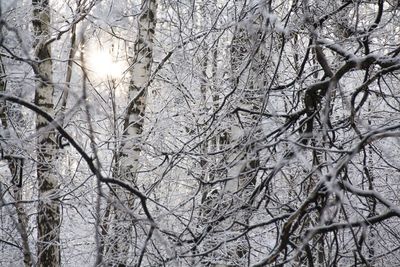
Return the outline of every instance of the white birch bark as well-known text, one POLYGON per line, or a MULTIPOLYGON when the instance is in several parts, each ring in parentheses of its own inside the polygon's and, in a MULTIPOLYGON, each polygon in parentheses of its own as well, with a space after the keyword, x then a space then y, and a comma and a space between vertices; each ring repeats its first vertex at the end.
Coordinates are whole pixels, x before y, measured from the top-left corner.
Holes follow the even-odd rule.
MULTIPOLYGON (((147 94, 148 82, 150 78, 151 65, 153 58, 153 41, 156 24, 157 0, 143 0, 142 3, 141 13, 138 19, 138 31, 134 49, 134 58, 131 70, 131 78, 129 88, 129 102, 124 122, 124 126, 119 158, 119 177, 126 182, 131 183, 135 186, 138 172, 141 166, 139 160, 141 152, 141 135, 143 131, 147 94)), ((108 239, 106 253, 108 260, 113 259, 113 264, 120 266, 127 266, 131 244, 134 243, 131 238, 131 234, 132 222, 130 216, 123 210, 116 208, 114 213, 114 217, 108 239)), ((131 196, 124 196, 122 190, 114 190, 118 195, 118 199, 123 202, 122 204, 129 208, 133 206, 133 200, 131 196)))
POLYGON ((138 33, 134 48, 134 61, 132 66, 131 79, 129 87, 129 104, 124 124, 124 137, 121 149, 121 176, 131 182, 135 181, 137 171, 140 167, 139 158, 141 150, 140 145, 140 137, 143 130, 147 93, 147 84, 150 77, 151 65, 153 58, 153 41, 156 24, 155 18, 156 14, 157 4, 156 0, 143 0, 141 14, 138 20, 138 33))
MULTIPOLYGON (((36 130, 38 134, 37 143, 37 175, 39 200, 38 204, 37 225, 38 227, 37 254, 38 261, 37 266, 60 266, 60 206, 57 194, 59 186, 59 182, 55 172, 55 156, 57 148, 55 140, 55 130, 47 127, 49 123, 42 117, 37 114, 36 121, 36 130)), ((38 73, 36 73, 36 79, 35 104, 49 114, 54 115, 53 96, 54 88, 52 82, 52 69, 51 50, 49 45, 45 45, 45 41, 50 37, 50 11, 49 0, 32 0, 33 10, 33 17, 32 21, 34 32, 35 43, 34 41, 35 55, 37 61, 38 73)))
MULTIPOLYGON (((262 107, 263 103, 260 94, 260 88, 259 84, 262 80, 259 76, 259 68, 261 64, 257 62, 262 60, 262 53, 259 49, 259 45, 261 33, 260 18, 252 19, 253 23, 254 33, 250 33, 246 27, 251 26, 241 24, 245 16, 251 16, 246 1, 236 0, 235 4, 238 12, 237 25, 234 32, 231 47, 231 61, 232 87, 243 96, 237 105, 259 111, 262 107), (251 61, 250 65, 247 61, 251 61)), ((258 159, 253 145, 246 144, 251 141, 247 140, 253 136, 248 133, 256 134, 258 127, 258 120, 257 116, 242 116, 240 124, 232 115, 229 125, 224 134, 220 139, 222 144, 227 148, 232 147, 237 147, 230 150, 226 156, 227 176, 227 181, 224 187, 224 193, 226 198, 233 202, 239 198, 244 202, 248 197, 251 191, 254 187, 256 177, 255 173, 258 166, 258 159)), ((236 245, 229 249, 229 253, 231 257, 229 264, 221 263, 214 266, 219 266, 228 267, 230 263, 244 265, 250 251, 244 238, 240 238, 236 245)), ((233 219, 247 224, 250 217, 249 211, 245 210, 239 210, 233 219)), ((237 231, 233 227, 232 231, 237 231)))

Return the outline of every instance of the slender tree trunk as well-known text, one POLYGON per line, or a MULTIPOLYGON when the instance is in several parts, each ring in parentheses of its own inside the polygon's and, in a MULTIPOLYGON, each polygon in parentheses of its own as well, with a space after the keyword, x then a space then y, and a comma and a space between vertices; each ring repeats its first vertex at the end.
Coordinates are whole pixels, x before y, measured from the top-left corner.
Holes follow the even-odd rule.
POLYGON ((23 167, 23 158, 11 157, 8 160, 9 169, 14 180, 13 188, 13 192, 15 201, 15 207, 17 214, 17 228, 21 238, 23 257, 24 266, 29 267, 27 266, 32 266, 33 262, 32 260, 32 256, 29 244, 28 231, 27 229, 28 225, 28 218, 24 207, 22 203, 21 204, 22 198, 22 189, 23 167))
MULTIPOLYGON (((55 138, 55 130, 51 128, 43 117, 37 115, 36 120, 36 130, 38 134, 37 143, 37 174, 39 199, 37 216, 38 236, 37 244, 38 262, 37 266, 41 267, 60 266, 60 205, 58 197, 59 182, 55 170, 55 160, 57 148, 55 138)), ((52 115, 54 114, 53 96, 54 88, 52 82, 52 68, 51 51, 50 46, 45 44, 45 40, 49 39, 50 35, 50 8, 48 0, 32 0, 33 8, 33 18, 32 22, 34 31, 35 43, 34 41, 35 55, 38 62, 37 67, 36 79, 35 104, 43 110, 52 115)))
MULTIPOLYGON (((368 180, 368 189, 372 191, 375 189, 374 165, 373 154, 373 150, 372 146, 369 146, 364 156, 366 159, 364 163, 364 171, 366 176, 368 180)), ((368 241, 367 246, 369 262, 370 266, 373 267, 375 263, 374 259, 376 251, 376 231, 374 226, 369 226, 368 233, 368 241)), ((375 198, 368 198, 367 200, 369 212, 368 217, 372 217, 377 215, 377 202, 375 198)), ((371 100, 368 103, 368 110, 371 111, 371 100)), ((372 123, 371 119, 368 119, 368 124, 371 128, 372 123)))
MULTIPOLYGON (((21 202, 22 198, 23 160, 24 159, 15 155, 11 154, 12 155, 1 155, 7 159, 8 164, 12 178, 12 188, 13 196, 15 200, 15 207, 17 215, 17 228, 21 238, 24 265, 28 267, 33 265, 32 257, 30 248, 27 228, 28 224, 28 218, 24 207, 21 202)), ((1 100, 0 105, 0 119, 2 126, 3 130, 9 131, 8 123, 7 108, 5 101, 1 100)), ((0 77, 4 77, 6 75, 4 65, 0 56, 0 77)), ((3 78, 0 78, 0 92, 3 93, 6 91, 6 83, 3 78)), ((4 136, 1 138, 5 138, 4 136)))
POLYGON ((145 111, 147 98, 147 84, 150 77, 151 65, 153 58, 153 40, 156 24, 156 14, 157 4, 156 0, 143 0, 141 14, 139 18, 138 29, 138 35, 135 42, 134 51, 135 58, 132 67, 132 76, 129 87, 129 104, 124 124, 123 141, 121 149, 121 174, 124 179, 134 183, 136 179, 138 169, 140 168, 139 158, 141 150, 140 143, 140 137, 143 131, 145 111))
MULTIPOLYGON (((221 146, 231 147, 240 144, 238 147, 229 151, 226 157, 227 173, 227 181, 224 189, 225 197, 233 199, 240 197, 244 202, 248 198, 255 184, 257 169, 259 165, 259 160, 254 145, 247 145, 247 140, 257 133, 258 125, 258 116, 241 116, 240 121, 237 120, 232 116, 228 127, 225 132, 220 138, 220 142, 221 146)), ((262 53, 259 49, 260 44, 261 32, 254 35, 252 35, 238 23, 234 33, 231 45, 231 59, 232 87, 242 96, 238 106, 250 107, 256 111, 260 111, 262 107, 261 89, 258 82, 263 79, 259 75, 259 64, 265 64, 262 60, 262 53), (251 63, 247 64, 250 59, 251 63)), ((235 265, 220 264, 215 266, 243 266, 247 263, 248 264, 250 249, 246 240, 246 235, 242 238, 238 239, 237 245, 228 252, 231 256, 230 262, 235 265)), ((239 22, 248 14, 247 9, 247 1, 235 0, 237 11, 237 16, 236 20, 239 22)), ((245 210, 239 210, 233 219, 241 222, 247 225, 251 212, 245 210)), ((260 27, 260 21, 255 21, 255 27, 260 27)), ((232 229, 236 234, 240 234, 234 226, 232 229)))
MULTIPOLYGON (((132 63, 131 81, 129 87, 129 102, 126 115, 124 121, 124 126, 119 158, 119 171, 118 176, 125 181, 136 187, 137 174, 141 166, 139 159, 142 150, 141 137, 144 125, 144 120, 147 98, 147 89, 151 71, 151 64, 153 60, 153 41, 156 24, 157 0, 142 0, 142 4, 141 13, 138 20, 138 32, 134 47, 133 53, 135 58, 132 63)), ((132 222, 130 216, 124 211, 114 207, 113 220, 109 238, 108 247, 106 251, 107 256, 112 258, 116 262, 118 266, 127 266, 127 263, 131 246, 134 242, 131 237, 132 222)), ((125 192, 116 189, 117 196, 118 200, 129 209, 133 206, 133 200, 132 196, 124 196, 125 192)))
POLYGON ((77 48, 76 39, 76 24, 73 24, 71 29, 70 46, 67 65, 64 88, 59 101, 57 104, 56 108, 57 112, 57 116, 60 116, 62 120, 60 124, 63 125, 64 121, 65 112, 70 89, 71 89, 71 82, 73 66, 74 59, 77 48))
MULTIPOLYGON (((198 59, 200 67, 201 66, 200 83, 200 109, 199 107, 200 115, 200 121, 202 126, 199 131, 203 132, 206 131, 207 126, 204 123, 208 116, 208 109, 207 102, 208 96, 210 89, 208 78, 207 71, 209 64, 209 46, 205 40, 203 40, 198 59)), ((210 175, 208 167, 208 160, 206 155, 210 149, 212 149, 213 144, 204 139, 200 147, 200 152, 202 155, 200 159, 201 176, 202 180, 207 182, 210 181, 210 175)), ((203 31, 207 31, 207 26, 208 21, 206 19, 205 1, 204 0, 197 2, 198 6, 194 6, 196 16, 194 21, 195 27, 198 27, 198 29, 203 31)), ((202 208, 200 214, 204 219, 210 211, 209 207, 207 207, 207 195, 209 194, 210 190, 209 186, 203 184, 201 187, 202 196, 201 201, 202 208)))

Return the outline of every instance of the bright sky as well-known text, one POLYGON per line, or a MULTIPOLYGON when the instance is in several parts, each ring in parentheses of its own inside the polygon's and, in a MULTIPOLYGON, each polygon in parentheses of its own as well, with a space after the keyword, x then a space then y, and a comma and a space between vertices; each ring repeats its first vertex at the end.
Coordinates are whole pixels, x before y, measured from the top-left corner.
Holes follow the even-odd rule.
POLYGON ((117 61, 111 54, 108 49, 102 49, 99 48, 95 49, 91 49, 88 54, 88 66, 90 73, 98 79, 116 79, 121 78, 125 69, 123 63, 117 61))

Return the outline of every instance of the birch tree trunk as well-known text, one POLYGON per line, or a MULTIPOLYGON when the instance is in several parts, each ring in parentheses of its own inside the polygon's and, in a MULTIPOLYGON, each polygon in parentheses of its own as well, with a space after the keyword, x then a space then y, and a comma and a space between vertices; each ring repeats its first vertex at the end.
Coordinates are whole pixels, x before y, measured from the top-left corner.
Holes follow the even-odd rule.
MULTIPOLYGON (((37 244, 38 262, 37 266, 60 266, 60 206, 58 196, 59 182, 55 172, 55 159, 57 147, 55 140, 55 130, 50 128, 46 120, 37 114, 36 121, 36 130, 38 135, 37 142, 37 174, 39 201, 38 205, 37 224, 38 228, 37 232, 38 236, 37 244)), ((32 0, 33 10, 33 18, 32 22, 34 31, 34 40, 35 55, 37 60, 35 104, 50 115, 54 115, 53 95, 54 87, 52 83, 52 71, 51 48, 45 42, 50 36, 50 11, 49 0, 32 0)))
MULTIPOLYGON (((243 108, 258 112, 262 111, 263 101, 261 92, 264 82, 264 78, 259 76, 261 67, 264 63, 263 53, 260 48, 262 40, 262 19, 258 13, 249 12, 249 4, 241 0, 236 0, 235 3, 237 10, 238 17, 236 18, 237 24, 234 31, 230 49, 231 56, 230 60, 232 79, 232 87, 242 96, 237 107, 230 108, 243 108), (251 16, 253 23, 252 27, 253 33, 248 31, 242 24, 246 16, 251 16)), ((232 115, 228 128, 220 139, 222 144, 227 148, 231 147, 226 157, 227 174, 227 181, 224 188, 224 193, 234 204, 239 198, 241 202, 245 202, 254 188, 259 164, 259 159, 252 140, 259 130, 259 119, 257 115, 246 116, 238 114, 236 119, 232 115)), ((237 240, 236 244, 228 252, 231 256, 230 263, 217 265, 226 267, 231 266, 244 266, 248 261, 250 249, 246 240, 246 234, 244 237, 237 240)), ((251 214, 247 209, 236 210, 233 220, 248 224, 251 214)), ((237 228, 233 227, 232 230, 236 236, 241 234, 237 228)))
MULTIPOLYGON (((119 171, 118 176, 123 180, 131 184, 136 187, 137 174, 141 166, 139 159, 142 150, 141 137, 143 130, 146 105, 148 82, 150 78, 151 65, 153 58, 153 40, 156 24, 157 0, 142 0, 141 14, 138 19, 138 31, 133 53, 135 58, 132 63, 131 78, 129 88, 128 108, 124 119, 123 132, 119 158, 119 171)), ((118 266, 127 266, 131 244, 134 243, 131 238, 132 221, 129 215, 123 210, 115 208, 114 217, 112 225, 109 248, 106 250, 107 256, 116 259, 118 266)), ((118 199, 126 208, 133 208, 133 200, 132 196, 124 196, 124 191, 115 189, 118 199)))
POLYGON ((139 157, 141 150, 139 139, 143 130, 147 93, 147 83, 150 77, 151 65, 153 58, 153 40, 156 24, 155 20, 157 5, 156 0, 143 0, 142 7, 142 11, 138 23, 138 34, 134 48, 134 61, 132 67, 132 75, 129 87, 129 104, 124 122, 123 143, 121 149, 121 175, 127 180, 131 182, 135 182, 137 172, 140 166, 139 161, 139 157))

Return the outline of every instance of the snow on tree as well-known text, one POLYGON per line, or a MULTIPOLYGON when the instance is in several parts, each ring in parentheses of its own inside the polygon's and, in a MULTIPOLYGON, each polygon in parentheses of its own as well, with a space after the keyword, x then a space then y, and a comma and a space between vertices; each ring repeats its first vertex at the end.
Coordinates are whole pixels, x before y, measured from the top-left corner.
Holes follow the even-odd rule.
POLYGON ((112 1, 79 0, 73 1, 24 0, 0 2, 0 117, 1 121, 0 210, 0 265, 51 266, 292 266, 395 266, 400 256, 398 159, 400 131, 399 100, 399 1, 341 1, 337 0, 265 1, 146 0, 112 1))

